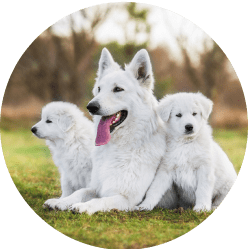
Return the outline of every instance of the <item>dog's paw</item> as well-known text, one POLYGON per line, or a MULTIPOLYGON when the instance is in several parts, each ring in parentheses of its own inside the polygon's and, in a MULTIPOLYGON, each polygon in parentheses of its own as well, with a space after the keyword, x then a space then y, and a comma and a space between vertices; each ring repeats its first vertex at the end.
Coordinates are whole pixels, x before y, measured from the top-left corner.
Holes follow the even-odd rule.
POLYGON ((80 208, 82 204, 83 203, 78 203, 71 205, 69 208, 69 210, 73 212, 74 213, 83 213, 81 212, 80 212, 80 208))
POLYGON ((145 211, 147 210, 143 207, 139 206, 135 206, 133 210, 134 211, 145 211))
POLYGON ((208 207, 204 205, 196 205, 193 209, 193 211, 198 212, 210 211, 211 209, 211 207, 208 207))
POLYGON ((59 199, 49 199, 46 201, 45 202, 43 205, 43 208, 46 209, 50 209, 54 210, 56 205, 59 201, 59 199))
POLYGON ((219 207, 217 206, 213 205, 211 209, 211 210, 215 210, 219 207))
POLYGON ((53 210, 59 210, 64 211, 68 209, 69 208, 69 204, 67 202, 60 198, 61 199, 50 199, 46 201, 43 205, 43 208, 47 208, 53 210))
POLYGON ((139 206, 135 206, 134 210, 143 211, 151 211, 152 209, 150 205, 148 205, 140 204, 139 206))
POLYGON ((104 209, 104 207, 101 203, 101 200, 97 199, 92 199, 92 200, 87 202, 81 203, 76 203, 70 206, 70 210, 73 212, 78 213, 86 213, 90 215, 91 215, 99 211, 104 211, 102 212, 109 211, 109 209, 104 209))
POLYGON ((91 208, 89 204, 85 203, 77 203, 72 205, 69 207, 70 208, 68 209, 74 213, 84 213, 84 212, 90 215, 91 215, 97 211, 93 210, 93 208, 91 208))
POLYGON ((66 201, 61 200, 55 205, 55 209, 58 210, 63 211, 68 210, 70 206, 66 201))

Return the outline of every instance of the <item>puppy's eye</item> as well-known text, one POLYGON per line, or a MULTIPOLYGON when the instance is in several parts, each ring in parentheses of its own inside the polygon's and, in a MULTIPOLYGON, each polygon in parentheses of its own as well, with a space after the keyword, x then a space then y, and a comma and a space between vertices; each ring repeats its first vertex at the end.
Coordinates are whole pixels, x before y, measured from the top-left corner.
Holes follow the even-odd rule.
POLYGON ((46 120, 46 123, 52 123, 52 121, 50 120, 46 120))
POLYGON ((118 92, 123 91, 125 90, 119 87, 115 87, 113 90, 113 92, 118 92))
POLYGON ((100 87, 98 87, 98 94, 100 91, 100 87))
POLYGON ((194 112, 192 115, 195 116, 198 114, 194 112))
POLYGON ((179 113, 175 115, 178 117, 182 117, 182 115, 183 114, 179 113))

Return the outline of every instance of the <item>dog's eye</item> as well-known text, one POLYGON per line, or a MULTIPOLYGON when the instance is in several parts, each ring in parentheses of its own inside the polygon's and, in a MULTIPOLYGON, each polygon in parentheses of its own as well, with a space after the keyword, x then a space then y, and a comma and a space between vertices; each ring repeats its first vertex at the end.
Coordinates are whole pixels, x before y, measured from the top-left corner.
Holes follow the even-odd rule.
POLYGON ((115 87, 113 90, 113 92, 118 92, 123 91, 125 90, 119 87, 115 87))
POLYGON ((52 121, 50 120, 46 120, 46 123, 52 123, 52 121))
POLYGON ((178 117, 182 117, 182 115, 183 114, 179 113, 175 115, 178 117))
POLYGON ((195 116, 198 114, 194 112, 192 115, 195 116))
POLYGON ((100 87, 98 87, 98 94, 100 91, 100 87))

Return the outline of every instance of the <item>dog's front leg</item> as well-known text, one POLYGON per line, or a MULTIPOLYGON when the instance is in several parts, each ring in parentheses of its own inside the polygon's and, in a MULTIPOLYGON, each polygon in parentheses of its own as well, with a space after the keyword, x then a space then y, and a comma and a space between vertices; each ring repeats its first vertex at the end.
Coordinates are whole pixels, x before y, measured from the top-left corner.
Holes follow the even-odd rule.
POLYGON ((56 199, 51 199, 46 201, 43 206, 45 208, 62 210, 67 210, 71 205, 76 203, 83 202, 87 201, 96 197, 96 193, 94 189, 88 188, 84 188, 74 192, 74 193, 64 198, 56 199))
POLYGON ((164 194, 168 189, 172 187, 172 177, 170 173, 166 171, 166 165, 161 165, 161 166, 158 170, 153 181, 146 194, 146 198, 145 199, 140 205, 135 208, 137 210, 151 210, 157 205, 164 194))
POLYGON ((70 209, 71 211, 81 213, 85 212, 89 214, 90 215, 98 211, 106 212, 111 210, 112 209, 117 209, 121 211, 125 211, 132 210, 135 206, 130 204, 127 198, 121 195, 114 195, 116 196, 97 198, 99 199, 93 199, 87 202, 83 203, 78 203, 71 206, 70 209))
POLYGON ((64 172, 61 176, 61 186, 62 194, 60 198, 61 199, 66 197, 70 195, 74 192, 72 187, 70 183, 66 177, 66 176, 63 175, 65 174, 64 172))
POLYGON ((208 165, 204 165, 197 170, 197 188, 195 193, 196 199, 195 205, 193 209, 193 210, 197 212, 204 211, 210 211, 211 209, 212 201, 212 197, 214 185, 215 178, 214 173, 212 169, 213 168, 208 165))

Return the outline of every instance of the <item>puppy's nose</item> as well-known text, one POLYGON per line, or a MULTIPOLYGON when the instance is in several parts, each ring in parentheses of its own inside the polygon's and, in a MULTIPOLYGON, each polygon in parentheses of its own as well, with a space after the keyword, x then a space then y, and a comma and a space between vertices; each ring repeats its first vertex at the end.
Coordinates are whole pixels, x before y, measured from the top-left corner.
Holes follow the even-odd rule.
POLYGON ((193 130, 193 125, 192 124, 188 124, 186 125, 185 126, 185 130, 189 132, 193 130))
POLYGON ((36 127, 32 127, 31 130, 34 134, 37 132, 37 128, 36 127))
POLYGON ((87 106, 87 108, 91 114, 93 114, 97 113, 97 112, 100 108, 100 106, 98 102, 90 102, 87 106))

